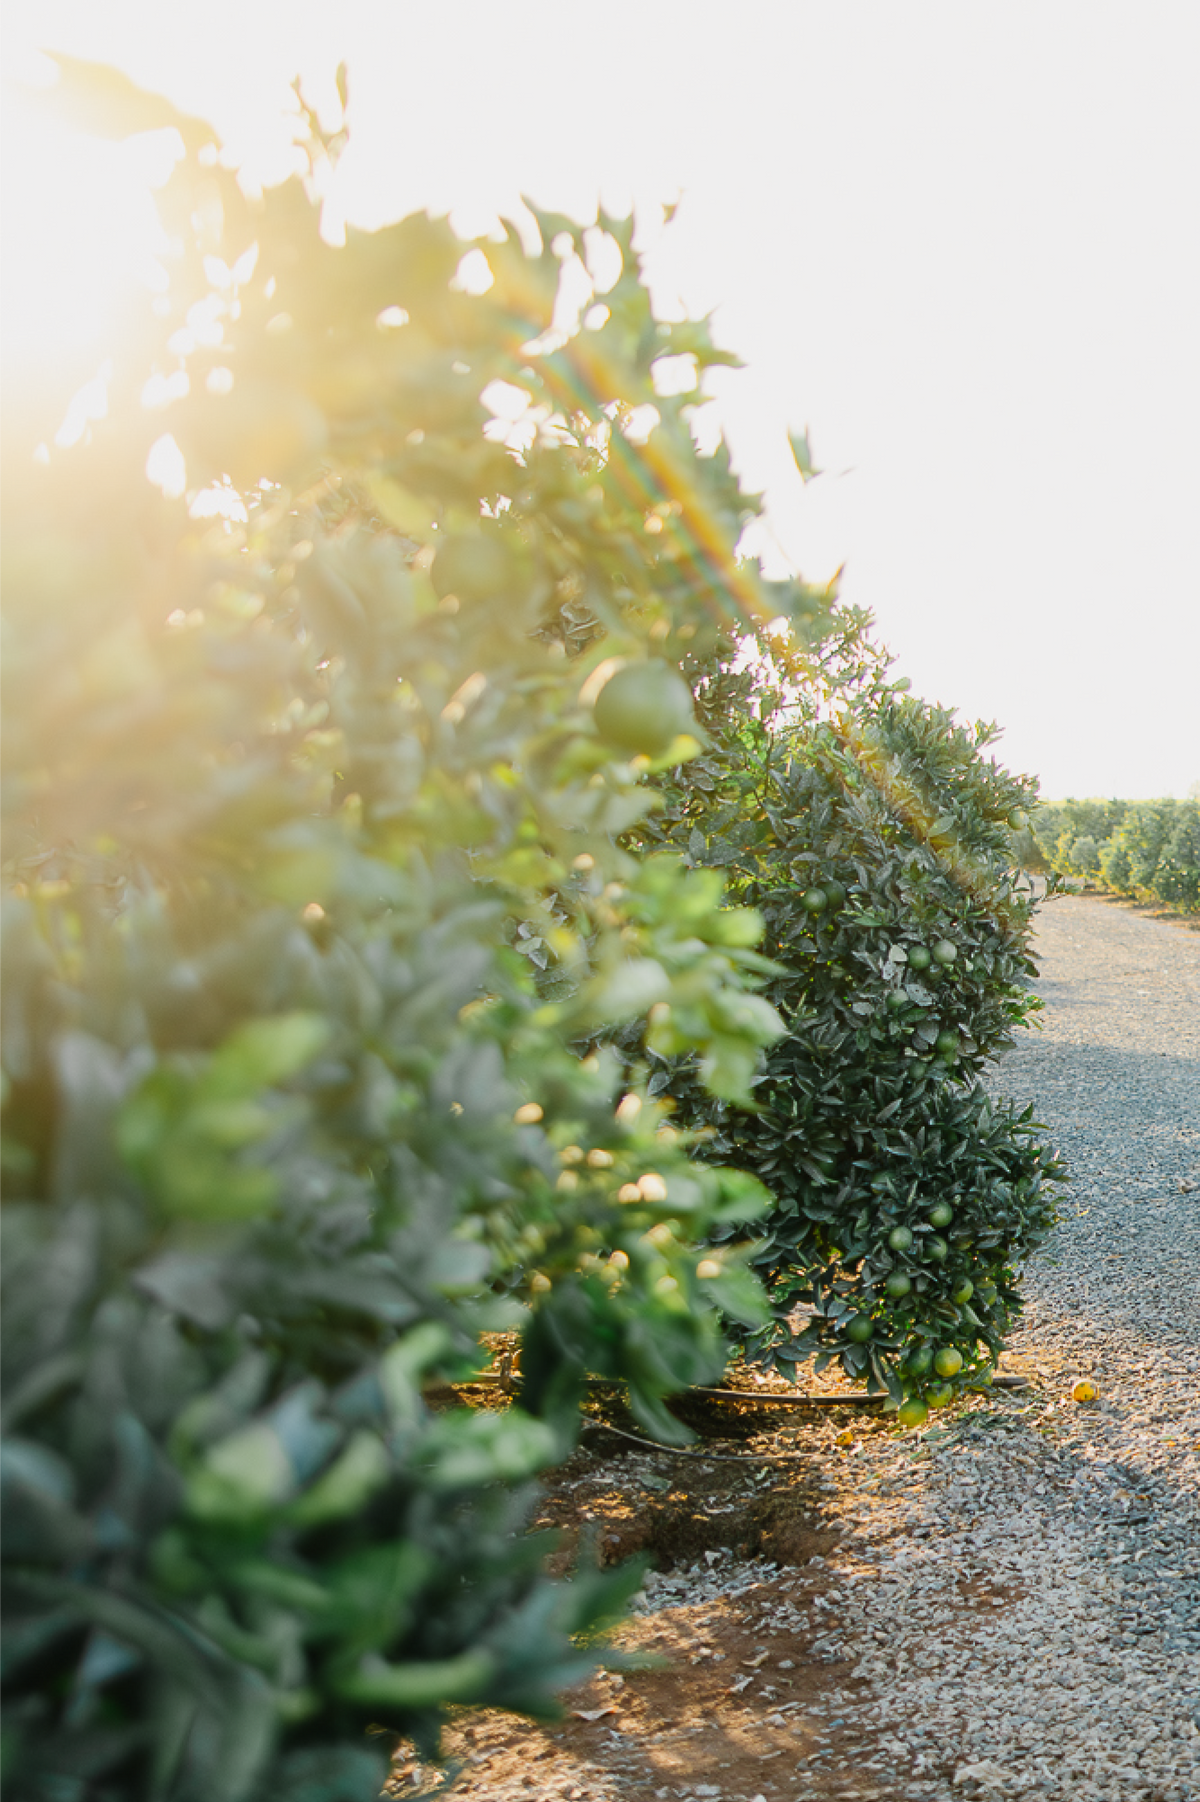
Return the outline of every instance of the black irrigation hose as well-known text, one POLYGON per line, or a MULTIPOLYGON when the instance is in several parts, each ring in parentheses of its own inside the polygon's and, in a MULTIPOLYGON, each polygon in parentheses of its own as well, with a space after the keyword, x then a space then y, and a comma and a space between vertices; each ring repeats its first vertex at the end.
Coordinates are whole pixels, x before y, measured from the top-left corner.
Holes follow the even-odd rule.
POLYGON ((880 1405, 888 1399, 883 1395, 848 1395, 832 1393, 812 1394, 781 1394, 777 1392, 741 1391, 729 1388, 696 1386, 670 1399, 681 1400, 693 1395, 740 1401, 756 1405, 777 1405, 797 1407, 809 1406, 828 1407, 840 1406, 857 1407, 880 1405))
MULTIPOLYGON (((764 1452, 759 1454, 724 1454, 673 1447, 659 1443, 586 1416, 580 1429, 613 1434, 629 1442, 666 1456, 692 1458, 707 1462, 713 1461, 758 1464, 766 1462, 786 1462, 810 1459, 816 1454, 812 1451, 793 1453, 764 1452)), ((697 1389, 689 1393, 741 1396, 741 1392, 697 1389)), ((1010 1378, 1003 1381, 1003 1387, 1025 1388, 1030 1386, 1022 1379, 1010 1378)), ((796 1399, 829 1401, 842 1398, 807 1398, 796 1399)), ((779 1401, 792 1401, 787 1397, 772 1397, 779 1401)), ((861 1398, 873 1401, 885 1398, 861 1398)))
MULTIPOLYGON (((783 1394, 776 1392, 743 1391, 724 1387, 709 1387, 695 1386, 670 1398, 678 1401, 693 1396, 739 1401, 753 1405, 836 1407, 860 1408, 881 1405, 888 1399, 883 1395, 829 1393, 783 1394)), ((1022 1390, 1032 1387, 1027 1379, 1017 1376, 995 1376, 987 1387, 1004 1390, 1022 1390)), ((487 1387, 506 1387, 499 1378, 489 1373, 451 1386, 456 1388, 487 1387)), ((620 1386, 614 1379, 588 1379, 587 1387, 616 1388, 620 1386)), ((977 1393, 987 1393, 982 1387, 977 1393)))
POLYGON ((581 1429, 613 1434, 630 1442, 665 1456, 691 1458, 707 1462, 715 1461, 745 1463, 760 1465, 765 1462, 801 1461, 813 1459, 814 1452, 790 1453, 767 1452, 753 1455, 739 1454, 722 1454, 667 1446, 593 1419, 586 1418, 581 1429))

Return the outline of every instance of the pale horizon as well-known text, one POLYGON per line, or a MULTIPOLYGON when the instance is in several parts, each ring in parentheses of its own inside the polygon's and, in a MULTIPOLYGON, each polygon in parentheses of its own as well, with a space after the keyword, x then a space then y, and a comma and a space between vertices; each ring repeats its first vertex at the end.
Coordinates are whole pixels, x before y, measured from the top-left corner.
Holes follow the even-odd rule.
MULTIPOLYGON (((843 598, 866 607, 918 694, 1004 728, 994 753, 1012 769, 1037 775, 1047 798, 1184 796, 1200 778, 1200 555, 1192 519, 1200 486, 1200 260, 1194 240, 1200 123, 1190 90, 1198 25, 1180 8, 872 6, 749 7, 731 27, 726 7, 536 4, 347 7, 162 4, 46 5, 4 28, 7 67, 34 46, 109 61, 212 123, 269 180, 285 171, 287 81, 299 71, 312 100, 333 113, 337 62, 348 62, 351 136, 329 213, 372 226, 425 206, 476 232, 520 207, 520 194, 581 219, 635 205, 657 305, 714 314, 714 335, 747 365, 709 378, 711 404, 749 489, 766 491, 768 522, 754 543, 770 566, 822 581, 844 563, 843 598), (822 478, 802 487, 785 436, 807 425, 822 478)), ((9 246, 52 281, 56 264, 31 224, 48 193, 69 204, 73 154, 48 136, 16 172, 9 147, 9 246)), ((87 203, 95 230, 109 201, 128 247, 142 228, 113 153, 96 163, 87 203)), ((6 332, 35 331, 49 303, 33 284, 6 299, 6 332)))

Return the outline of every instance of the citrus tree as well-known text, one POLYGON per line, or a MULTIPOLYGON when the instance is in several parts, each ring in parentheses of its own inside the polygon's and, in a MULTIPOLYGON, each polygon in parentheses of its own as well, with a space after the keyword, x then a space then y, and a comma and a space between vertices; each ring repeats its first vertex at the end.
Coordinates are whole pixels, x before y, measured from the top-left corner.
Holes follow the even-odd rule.
POLYGON ((1033 817, 1039 861, 1053 876, 1084 877, 1114 891, 1145 900, 1163 902, 1182 911, 1195 911, 1200 904, 1200 801, 1165 799, 1138 802, 1079 800, 1044 804, 1033 817))
POLYGON ((469 1703, 541 1712, 588 1661, 579 1638, 617 1607, 631 1579, 588 1573, 552 1584, 527 1523, 532 1478, 571 1447, 584 1372, 620 1378, 648 1430, 678 1436, 662 1397, 723 1368, 722 1317, 753 1329, 768 1317, 743 1246, 714 1242, 768 1199, 752 1173, 690 1160, 686 1137, 604 1041, 631 1023, 653 1056, 688 1054, 703 1092, 731 1106, 748 1099, 761 1052, 784 1028, 762 985, 761 916, 669 846, 640 859, 617 842, 663 801, 647 778, 702 751, 683 664, 783 616, 798 648, 828 627, 827 599, 737 560, 736 542, 758 503, 741 492, 724 453, 696 455, 686 394, 656 393, 657 359, 723 362, 704 325, 655 320, 625 222, 602 216, 591 232, 540 212, 532 244, 514 229, 470 246, 422 215, 332 247, 321 238, 315 179, 339 147, 298 114, 313 173, 254 197, 226 169, 211 131, 112 75, 62 61, 60 96, 97 133, 175 130, 182 155, 162 192, 164 286, 113 346, 105 416, 59 435, 44 392, 21 388, 5 440, 4 1419, 7 1782, 27 1798, 367 1798, 384 1775, 372 1723, 433 1749, 444 1708, 469 1703), (429 1411, 428 1384, 479 1370, 481 1334, 522 1333, 522 1391, 507 1412, 429 1411), (581 322, 564 308, 563 264, 586 263, 598 243, 619 272, 581 322))
POLYGON ((983 756, 995 728, 958 726, 949 712, 906 695, 854 620, 811 666, 807 693, 716 663, 696 684, 711 742, 708 754, 665 778, 668 802, 643 833, 684 847, 697 864, 719 866, 732 892, 766 919, 764 947, 780 966, 765 990, 787 1023, 754 1083, 754 1109, 701 1092, 690 1060, 660 1061, 649 1090, 675 1095, 681 1119, 703 1128, 701 1155, 753 1170, 772 1191, 773 1207, 756 1231, 753 1261, 772 1295, 773 1322, 745 1336, 746 1353, 785 1371, 812 1356, 889 1395, 909 1425, 991 1371, 1019 1305, 1019 1267, 1054 1222, 1054 1181, 1062 1175, 1030 1114, 992 1100, 978 1078, 1039 1004, 1028 988, 1033 892, 1019 877, 1013 839, 1026 832, 1035 788, 983 756))

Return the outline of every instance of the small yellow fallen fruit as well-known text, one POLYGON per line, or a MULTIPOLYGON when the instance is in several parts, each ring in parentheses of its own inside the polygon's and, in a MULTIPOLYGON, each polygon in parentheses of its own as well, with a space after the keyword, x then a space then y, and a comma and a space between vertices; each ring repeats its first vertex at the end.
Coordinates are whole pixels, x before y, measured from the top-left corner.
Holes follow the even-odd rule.
POLYGON ((1097 1391, 1094 1385, 1089 1381, 1085 1379, 1076 1383, 1071 1392, 1073 1400, 1079 1403, 1089 1402, 1095 1400, 1097 1396, 1097 1391))
POLYGON ((840 1447, 849 1447, 854 1443, 855 1437, 855 1433, 853 1429, 848 1428, 839 1434, 836 1438, 835 1443, 840 1447))

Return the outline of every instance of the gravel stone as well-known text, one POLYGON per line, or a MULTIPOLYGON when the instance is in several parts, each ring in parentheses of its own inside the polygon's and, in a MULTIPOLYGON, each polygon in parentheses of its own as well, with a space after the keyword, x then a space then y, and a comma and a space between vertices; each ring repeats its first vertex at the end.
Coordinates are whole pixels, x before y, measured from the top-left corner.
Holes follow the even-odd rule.
MULTIPOLYGON (((1043 906, 1036 943, 1045 1013, 988 1077, 993 1092, 1033 1106, 1072 1175, 1058 1228, 1025 1270, 1026 1316, 1011 1342, 1011 1368, 1027 1371, 1039 1387, 986 1399, 919 1434, 860 1445, 840 1465, 830 1504, 849 1534, 829 1563, 833 1629, 812 1651, 847 1670, 836 1709, 864 1750, 855 1763, 890 1783, 882 1794, 939 1802, 1018 1795, 1044 1802, 1200 1802, 1200 936, 1089 897, 1060 897, 1043 906), (1070 1388, 1085 1373, 1098 1389, 1096 1403, 1075 1404, 1070 1388)), ((647 1580, 644 1608, 738 1594, 772 1575, 775 1567, 714 1558, 707 1566, 647 1580)))

